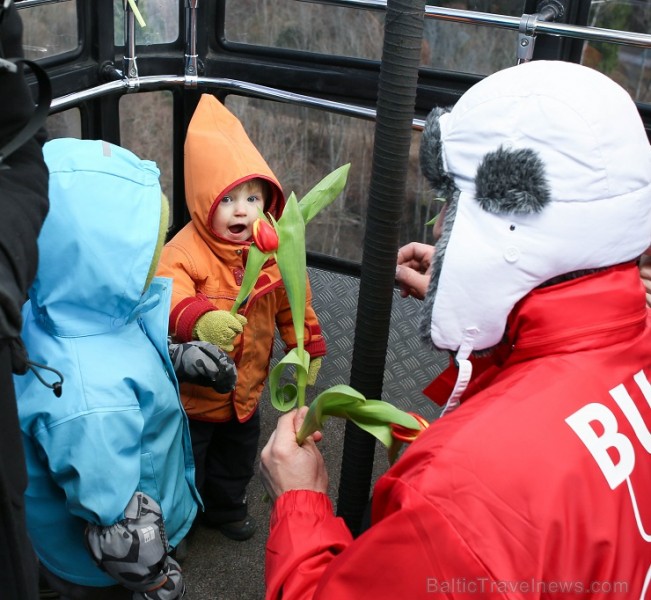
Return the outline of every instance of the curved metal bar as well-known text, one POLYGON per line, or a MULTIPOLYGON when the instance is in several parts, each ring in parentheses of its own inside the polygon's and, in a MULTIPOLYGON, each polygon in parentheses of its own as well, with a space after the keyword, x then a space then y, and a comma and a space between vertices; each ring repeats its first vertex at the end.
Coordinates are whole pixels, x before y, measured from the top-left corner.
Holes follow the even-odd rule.
MULTIPOLYGON (((376 110, 359 106, 288 92, 274 88, 226 78, 198 77, 197 81, 198 85, 210 89, 216 89, 240 92, 244 95, 326 110, 330 112, 371 120, 376 120, 376 110)), ((125 79, 107 83, 82 91, 73 93, 54 99, 51 105, 51 112, 57 112, 91 99, 113 94, 122 93, 130 91, 129 82, 125 79)), ((139 91, 152 91, 165 89, 170 87, 186 85, 186 77, 175 75, 156 75, 139 77, 139 91)), ((414 123, 415 128, 422 129, 425 121, 415 118, 414 123)))
POLYGON ((124 79, 120 79, 78 92, 71 93, 55 99, 51 102, 50 113, 66 109, 76 105, 84 101, 128 90, 128 82, 124 79))
POLYGON ((324 109, 334 113, 359 117, 369 120, 375 120, 377 110, 339 102, 288 92, 274 88, 226 78, 198 77, 199 84, 211 88, 215 87, 219 89, 242 92, 255 97, 275 100, 302 106, 324 109))

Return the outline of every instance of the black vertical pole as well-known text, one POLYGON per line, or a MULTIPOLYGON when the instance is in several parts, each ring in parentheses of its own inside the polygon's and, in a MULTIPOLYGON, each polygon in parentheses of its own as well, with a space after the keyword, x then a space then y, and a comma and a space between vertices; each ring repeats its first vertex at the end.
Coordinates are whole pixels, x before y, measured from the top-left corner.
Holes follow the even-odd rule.
MULTIPOLYGON (((405 193, 422 39, 425 4, 424 0, 388 0, 383 51, 379 83, 373 160, 363 253, 361 276, 350 385, 368 398, 381 399, 389 330, 400 221, 405 193)), ((352 423, 347 421, 337 509, 354 535, 358 534, 370 492, 374 455, 375 439, 352 423)))

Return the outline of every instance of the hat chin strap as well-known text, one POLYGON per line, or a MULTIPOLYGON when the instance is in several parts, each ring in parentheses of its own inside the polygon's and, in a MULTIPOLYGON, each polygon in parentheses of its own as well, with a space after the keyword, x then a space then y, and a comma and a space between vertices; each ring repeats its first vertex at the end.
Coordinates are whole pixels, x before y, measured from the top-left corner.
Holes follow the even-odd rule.
POLYGON ((455 356, 455 361, 458 366, 458 375, 453 389, 441 413, 441 417, 453 412, 460 404, 460 399, 467 388, 472 376, 472 364, 469 359, 469 357, 473 350, 475 337, 480 333, 478 327, 469 327, 465 329, 460 346, 455 356))

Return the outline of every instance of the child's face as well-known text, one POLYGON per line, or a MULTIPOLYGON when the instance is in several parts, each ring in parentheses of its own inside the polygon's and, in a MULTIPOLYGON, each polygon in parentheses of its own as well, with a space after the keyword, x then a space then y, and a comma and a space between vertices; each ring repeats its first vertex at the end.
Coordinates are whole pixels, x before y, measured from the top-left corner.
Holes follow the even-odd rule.
POLYGON ((220 199, 212 217, 212 229, 219 236, 228 240, 238 242, 250 240, 252 234, 252 227, 254 222, 259 216, 259 210, 263 210, 265 201, 263 185, 257 181, 249 181, 235 187, 225 196, 220 199))

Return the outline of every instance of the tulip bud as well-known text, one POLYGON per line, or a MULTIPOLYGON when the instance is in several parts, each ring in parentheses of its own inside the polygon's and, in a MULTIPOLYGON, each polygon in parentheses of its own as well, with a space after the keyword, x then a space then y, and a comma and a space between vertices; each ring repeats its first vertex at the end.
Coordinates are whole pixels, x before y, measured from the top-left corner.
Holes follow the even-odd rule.
POLYGON ((278 249, 279 239, 276 231, 266 220, 258 218, 253 224, 252 233, 253 241, 260 251, 264 253, 272 253, 278 249))
POLYGON ((420 429, 410 429, 394 423, 391 424, 391 430, 393 438, 402 442, 411 443, 430 425, 425 418, 413 412, 409 412, 408 414, 412 415, 418 422, 420 429))

